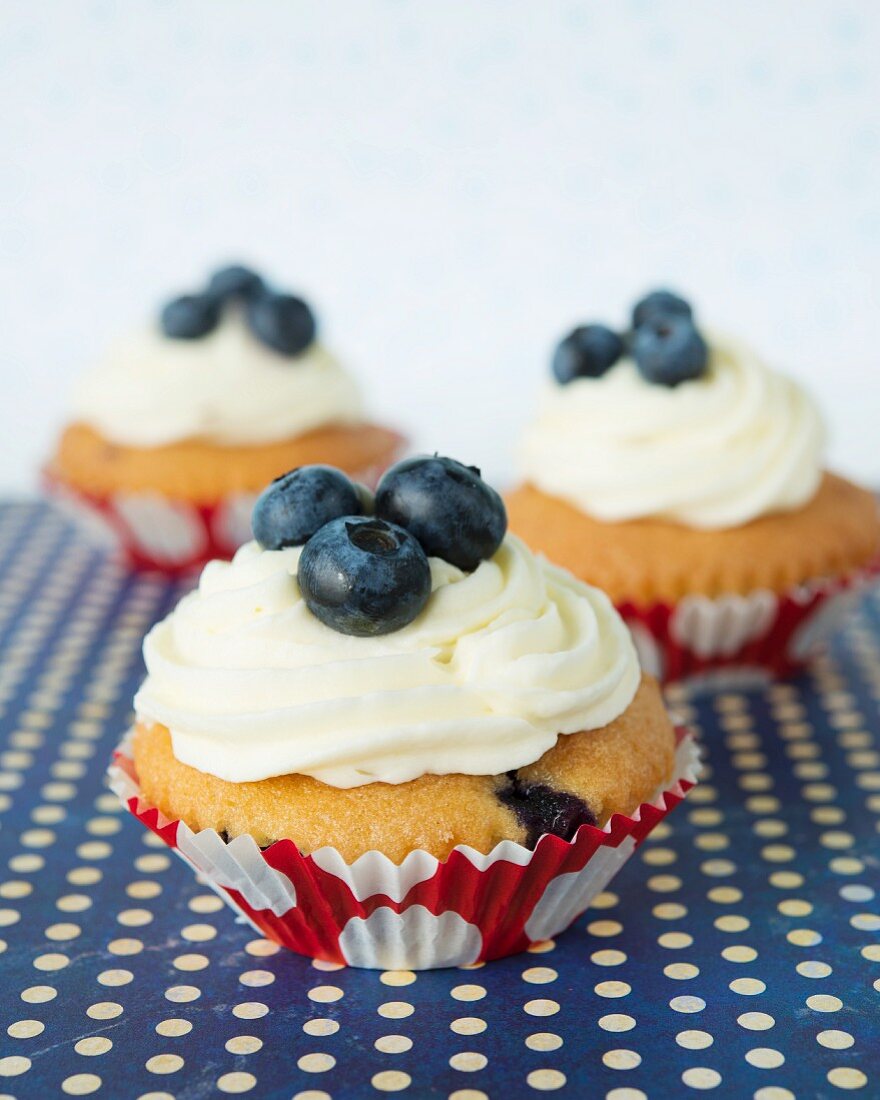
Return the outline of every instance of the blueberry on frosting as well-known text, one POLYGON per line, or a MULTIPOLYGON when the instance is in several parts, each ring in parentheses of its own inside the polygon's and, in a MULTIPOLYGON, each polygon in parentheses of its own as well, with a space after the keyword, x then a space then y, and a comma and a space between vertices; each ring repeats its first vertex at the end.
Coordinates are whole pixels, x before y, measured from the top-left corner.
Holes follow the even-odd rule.
POLYGON ((679 316, 693 320, 693 309, 686 300, 668 289, 657 289, 644 296, 634 307, 632 315, 632 324, 634 329, 638 329, 641 325, 659 315, 666 316, 679 316))
POLYGON ((295 469, 276 479, 262 493, 257 500, 252 513, 252 528, 255 539, 266 549, 276 550, 291 546, 302 545, 324 525, 341 516, 356 516, 367 510, 359 487, 355 485, 338 469, 323 465, 313 465, 295 469))
POLYGON ((176 339, 192 340, 201 338, 214 330, 219 322, 220 310, 217 303, 212 297, 205 295, 185 295, 173 299, 166 304, 162 310, 160 320, 162 330, 166 336, 176 339))
POLYGON ((231 299, 247 299, 258 293, 264 289, 264 283, 261 277, 251 269, 243 265, 237 264, 218 269, 211 277, 208 286, 207 292, 210 296, 223 303, 231 299))
POLYGON ((266 346, 285 357, 295 357, 306 351, 315 339, 317 328, 315 316, 307 303, 297 296, 275 291, 253 270, 243 265, 231 265, 214 272, 204 293, 175 298, 164 307, 160 316, 160 328, 166 336, 173 339, 197 339, 211 333, 217 326, 223 313, 230 308, 245 306, 245 320, 253 335, 266 346))
POLYGON ((708 358, 707 345, 689 317, 672 314, 658 314, 642 324, 635 331, 632 338, 632 355, 641 374, 650 382, 670 387, 700 377, 705 370, 708 358))
POLYGON ((314 340, 316 332, 316 321, 311 309, 302 299, 289 294, 278 294, 264 290, 249 301, 247 311, 248 322, 254 335, 265 344, 285 356, 295 356, 305 351, 314 340))
POLYGON ((358 636, 376 636, 399 630, 415 619, 425 606, 431 593, 431 572, 425 551, 410 532, 397 525, 372 517, 347 516, 328 522, 306 543, 299 560, 297 577, 304 601, 315 616, 331 628, 343 634, 358 636))
POLYGON ((484 482, 478 469, 466 466, 452 459, 434 455, 411 458, 395 465, 380 479, 375 498, 376 516, 405 528, 413 534, 429 556, 439 557, 467 572, 473 571, 480 563, 493 555, 503 539, 507 525, 506 511, 500 496, 484 482))
POLYGON ((624 350, 624 343, 621 337, 608 327, 600 324, 589 324, 576 328, 560 342, 555 351, 552 362, 553 373, 560 384, 566 384, 580 377, 600 377, 620 358, 624 350))

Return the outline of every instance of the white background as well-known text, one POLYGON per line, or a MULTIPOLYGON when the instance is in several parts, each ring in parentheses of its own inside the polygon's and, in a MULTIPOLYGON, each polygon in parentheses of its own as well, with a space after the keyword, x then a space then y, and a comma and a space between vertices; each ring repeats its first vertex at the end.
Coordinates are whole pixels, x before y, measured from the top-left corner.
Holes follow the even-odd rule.
POLYGON ((214 262, 243 257, 309 297, 320 311, 326 337, 362 376, 376 414, 408 428, 420 447, 444 451, 505 477, 555 338, 577 319, 622 320, 629 300, 653 283, 668 282, 693 295, 708 322, 741 334, 809 383, 828 409, 835 465, 880 484, 876 421, 880 408, 880 4, 807 0, 670 2, 525 0, 180 0, 174 3, 5 0, 0 9, 0 302, 0 491, 28 489, 65 413, 68 385, 117 330, 148 315, 165 295, 194 287, 214 262))

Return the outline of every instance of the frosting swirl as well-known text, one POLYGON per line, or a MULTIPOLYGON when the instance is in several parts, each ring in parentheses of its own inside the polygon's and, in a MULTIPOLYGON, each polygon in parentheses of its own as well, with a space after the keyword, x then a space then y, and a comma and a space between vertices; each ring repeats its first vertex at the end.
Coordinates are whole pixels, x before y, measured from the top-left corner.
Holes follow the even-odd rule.
POLYGON ((806 391, 788 377, 768 369, 749 349, 726 339, 715 339, 710 341, 709 367, 701 378, 670 388, 645 381, 630 358, 622 359, 601 378, 580 378, 564 386, 552 383, 544 395, 539 416, 525 436, 521 463, 526 478, 540 490, 561 498, 598 519, 613 522, 654 516, 698 528, 722 528, 741 525, 768 513, 796 509, 811 499, 820 482, 825 435, 818 409, 806 391))
POLYGON ((228 308, 216 330, 197 340, 170 339, 151 327, 119 340, 101 365, 84 377, 74 394, 74 416, 94 427, 107 439, 129 446, 153 447, 196 438, 223 445, 242 445, 273 442, 297 436, 324 424, 354 422, 362 418, 362 401, 356 384, 328 352, 315 343, 294 360, 276 353, 251 335, 239 310, 228 308))
POLYGON ((606 596, 536 556, 513 536, 507 536, 496 554, 469 575, 439 559, 431 558, 432 594, 424 611, 404 629, 379 637, 357 638, 336 633, 310 614, 295 579, 301 548, 268 551, 251 542, 240 549, 231 563, 213 561, 203 571, 198 588, 148 634, 143 648, 149 676, 134 700, 140 721, 163 723, 171 732, 175 755, 182 762, 236 783, 292 772, 309 775, 338 788, 376 782, 401 783, 428 773, 496 774, 534 762, 564 734, 602 727, 626 710, 640 681, 640 670, 628 630, 606 596))

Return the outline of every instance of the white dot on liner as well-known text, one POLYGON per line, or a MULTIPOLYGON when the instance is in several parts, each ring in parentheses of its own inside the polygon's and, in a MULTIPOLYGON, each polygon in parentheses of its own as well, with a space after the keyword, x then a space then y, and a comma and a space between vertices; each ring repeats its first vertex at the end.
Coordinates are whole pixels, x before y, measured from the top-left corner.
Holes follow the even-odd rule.
POLYGON ((600 1028, 608 1032, 619 1033, 629 1031, 636 1027, 636 1021, 632 1016, 624 1014, 608 1014, 601 1017, 598 1022, 600 1028))
POLYGON ((706 1008, 706 1003, 702 998, 695 996, 680 996, 672 999, 669 1003, 670 1007, 675 1011, 681 1013, 696 1013, 701 1011, 706 1008))
POLYGON ((232 1012, 235 1017, 241 1019, 258 1019, 268 1014, 269 1010, 268 1006, 260 1002, 243 1002, 233 1007, 232 1012))
POLYGON ((830 995, 822 995, 818 994, 810 996, 806 999, 806 1003, 809 1008, 815 1011, 822 1012, 834 1012, 838 1011, 843 1007, 843 1003, 838 997, 830 995))
POLYGON ((193 986, 179 985, 168 988, 164 995, 166 999, 174 1003, 186 1003, 198 999, 201 995, 201 990, 193 986))
POLYGON ((527 1002, 523 1007, 525 1012, 530 1015, 543 1017, 553 1015, 559 1012, 560 1006, 556 1001, 547 999, 537 999, 527 1002))
POLYGON ((301 1056, 297 1061, 297 1066, 305 1072, 314 1073, 320 1073, 328 1071, 334 1067, 336 1063, 336 1059, 331 1055, 324 1053, 315 1052, 301 1056))
POLYGON ((796 969, 797 973, 804 977, 815 979, 820 979, 829 976, 832 972, 832 967, 828 964, 824 962, 816 960, 807 960, 797 964, 796 969))

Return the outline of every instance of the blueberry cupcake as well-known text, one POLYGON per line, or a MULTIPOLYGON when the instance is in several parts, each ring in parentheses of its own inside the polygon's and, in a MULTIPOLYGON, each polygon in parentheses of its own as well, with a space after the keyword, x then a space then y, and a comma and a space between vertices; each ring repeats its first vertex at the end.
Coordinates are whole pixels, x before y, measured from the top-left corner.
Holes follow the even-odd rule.
POLYGON ((436 456, 406 460, 386 472, 372 501, 341 472, 323 466, 299 469, 272 484, 257 501, 252 524, 257 539, 241 548, 231 562, 211 562, 195 590, 149 633, 144 648, 148 675, 135 700, 136 725, 112 768, 114 787, 137 816, 183 854, 265 934, 296 951, 352 965, 431 967, 471 962, 517 951, 566 927, 696 778, 693 742, 673 729, 653 679, 643 675, 627 628, 605 595, 540 558, 507 532, 504 505, 476 469, 436 456))
POLYGON ((874 495, 824 468, 825 433, 820 413, 810 396, 794 380, 768 368, 752 350, 735 340, 699 329, 689 303, 668 291, 656 291, 637 303, 625 334, 594 324, 578 327, 559 344, 537 418, 524 435, 521 458, 524 481, 507 499, 512 528, 534 549, 608 592, 632 628, 646 666, 666 679, 725 670, 728 674, 785 673, 799 666, 876 568, 880 551, 880 516, 874 495))
POLYGON ((103 362, 84 377, 74 393, 73 415, 45 472, 47 485, 123 546, 134 565, 172 570, 191 568, 215 557, 229 557, 249 536, 249 517, 255 497, 266 482, 295 466, 329 461, 357 480, 370 483, 397 457, 402 440, 396 433, 367 421, 358 385, 318 340, 315 315, 303 299, 271 288, 259 275, 243 266, 217 270, 202 291, 168 301, 153 323, 116 342, 103 362))

